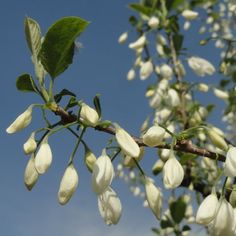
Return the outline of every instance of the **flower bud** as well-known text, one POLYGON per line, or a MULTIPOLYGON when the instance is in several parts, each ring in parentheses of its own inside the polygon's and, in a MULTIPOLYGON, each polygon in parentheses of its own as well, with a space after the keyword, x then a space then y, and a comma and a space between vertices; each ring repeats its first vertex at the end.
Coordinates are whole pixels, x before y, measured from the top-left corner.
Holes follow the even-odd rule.
POLYGON ((29 125, 32 119, 32 113, 33 105, 30 105, 22 114, 18 116, 15 120, 6 130, 7 133, 11 134, 19 131, 23 129, 29 125))
POLYGON ((179 162, 174 155, 174 153, 172 152, 169 158, 166 162, 163 168, 163 176, 164 186, 168 189, 172 189, 177 187, 182 183, 184 176, 184 171, 182 166, 179 162))
POLYGON ((33 153, 36 149, 37 148, 37 144, 35 140, 35 133, 33 132, 27 141, 24 143, 23 147, 25 154, 29 154, 33 153))
POLYGON ((117 124, 114 124, 115 128, 115 130, 116 134, 115 134, 117 142, 121 148, 122 150, 125 154, 134 158, 136 158, 138 157, 140 153, 140 149, 138 145, 130 135, 123 129, 117 124))
POLYGON ((162 170, 164 165, 164 162, 160 159, 158 159, 155 163, 152 168, 152 173, 155 175, 159 174, 162 170))
POLYGON ((163 65, 162 65, 160 69, 160 73, 163 78, 171 79, 171 78, 173 74, 172 68, 170 66, 166 64, 165 64, 163 65))
POLYGON ((209 88, 209 86, 208 85, 203 83, 199 83, 198 86, 199 91, 204 92, 208 92, 209 88))
POLYGON ((134 42, 129 44, 129 48, 132 49, 137 50, 141 48, 145 45, 146 41, 146 39, 145 35, 143 35, 134 42))
POLYGON ((218 199, 215 192, 213 191, 211 194, 206 197, 200 205, 197 212, 196 217, 196 222, 199 224, 207 225, 214 219, 218 205, 218 199))
POLYGON ((95 127, 97 124, 99 120, 99 117, 97 111, 86 104, 84 103, 83 102, 81 106, 80 116, 85 124, 90 126, 95 127))
POLYGON ((234 207, 235 209, 236 205, 236 190, 235 185, 233 189, 231 192, 230 196, 229 201, 233 208, 234 207))
POLYGON ((148 203, 148 204, 156 218, 159 220, 161 219, 162 201, 162 194, 159 188, 158 188, 153 184, 151 180, 147 179, 145 183, 145 188, 146 196, 148 203))
POLYGON ((175 107, 179 105, 180 103, 180 99, 178 94, 175 89, 169 89, 168 92, 167 97, 167 101, 166 99, 167 104, 171 106, 171 107, 175 107))
POLYGON ((121 216, 122 210, 122 206, 120 200, 114 190, 110 187, 108 187, 102 194, 98 196, 98 208, 101 216, 104 220, 104 221, 107 225, 116 224, 118 223, 121 216))
POLYGON ((125 32, 121 34, 118 40, 118 43, 122 44, 125 43, 128 37, 128 32, 125 32))
POLYGON ((140 69, 140 78, 141 80, 145 80, 152 74, 153 70, 153 66, 151 61, 145 61, 147 62, 143 63, 140 69))
POLYGON ((198 12, 197 12, 190 10, 185 10, 182 12, 182 16, 186 19, 189 20, 193 20, 197 18, 198 16, 198 12))
POLYGON ((217 147, 223 150, 227 150, 228 148, 228 146, 223 137, 217 133, 214 129, 210 128, 207 132, 210 139, 213 144, 217 147))
POLYGON ((97 159, 93 152, 90 151, 92 150, 87 150, 86 149, 85 154, 84 160, 87 167, 90 172, 91 172, 93 171, 93 167, 97 159))
POLYGON ((147 131, 143 136, 143 140, 144 144, 145 144, 150 147, 154 147, 162 143, 165 134, 165 130, 161 127, 157 125, 153 125, 155 126, 150 127, 147 131))
POLYGON ((37 171, 36 172, 35 164, 35 160, 34 155, 32 155, 27 164, 25 169, 24 176, 24 181, 25 185, 29 191, 33 188, 37 181, 39 177, 39 175, 37 171))
POLYGON ((79 177, 75 168, 73 164, 70 164, 66 169, 60 183, 60 185, 58 193, 58 199, 59 203, 63 205, 67 203, 70 199, 74 193, 78 185, 79 179, 79 177))
POLYGON ((236 147, 230 147, 228 151, 227 151, 225 164, 224 169, 224 174, 229 177, 236 177, 236 147))
POLYGON ((153 16, 149 19, 148 24, 148 25, 151 29, 155 29, 159 26, 159 22, 160 23, 158 18, 154 16, 153 16))
POLYGON ((134 79, 135 77, 135 70, 134 69, 130 69, 128 72, 127 76, 127 80, 130 81, 134 79))
MULTIPOLYGON (((136 164, 134 160, 133 160, 134 158, 127 155, 124 156, 123 164, 126 168, 127 167, 133 168, 132 167, 136 166, 136 164)), ((139 156, 134 159, 138 162, 143 158, 145 149, 143 148, 145 147, 140 147, 140 152, 139 156)))
POLYGON ((111 183, 114 176, 114 169, 112 163, 110 159, 107 155, 105 149, 104 149, 101 156, 97 159, 93 166, 92 179, 92 187, 94 192, 99 195, 100 194, 101 194, 108 188, 111 183))
POLYGON ((47 171, 50 166, 52 162, 52 154, 51 149, 48 143, 48 139, 49 138, 45 137, 40 146, 35 158, 35 167, 37 171, 39 174, 43 174, 47 171))
POLYGON ((233 230, 234 222, 234 212, 232 207, 230 204, 226 199, 223 198, 219 201, 215 216, 210 226, 210 231, 211 235, 218 236, 225 235, 229 236, 233 236, 234 235, 232 231, 233 230))
POLYGON ((213 91, 216 97, 217 97, 223 100, 228 101, 229 97, 229 94, 226 92, 216 88, 214 88, 213 91))
POLYGON ((215 69, 213 65, 208 61, 202 58, 198 57, 190 57, 188 60, 188 64, 193 71, 198 75, 202 77, 206 75, 211 75, 215 73, 215 69))

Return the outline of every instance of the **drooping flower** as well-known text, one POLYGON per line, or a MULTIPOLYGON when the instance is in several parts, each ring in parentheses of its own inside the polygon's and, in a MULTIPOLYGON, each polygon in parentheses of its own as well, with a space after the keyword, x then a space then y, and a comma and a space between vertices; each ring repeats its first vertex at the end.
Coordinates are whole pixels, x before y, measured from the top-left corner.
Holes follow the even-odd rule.
POLYGON ((150 127, 147 131, 143 136, 143 141, 147 146, 154 147, 162 143, 165 134, 165 130, 161 127, 157 125, 153 125, 155 126, 150 127))
POLYGON ((145 35, 143 35, 134 42, 129 44, 129 48, 132 49, 137 50, 141 48, 145 45, 146 41, 146 39, 145 35))
POLYGON ((30 105, 22 114, 18 116, 15 120, 6 130, 7 133, 11 134, 19 131, 23 129, 29 125, 32 119, 32 113, 33 105, 30 105))
POLYGON ((74 193, 78 185, 79 179, 78 173, 77 172, 73 164, 70 164, 66 169, 61 180, 59 189, 58 194, 58 199, 59 203, 63 205, 67 203, 70 199, 74 193))
POLYGON ((211 75, 215 73, 215 67, 208 61, 202 58, 198 57, 190 57, 188 60, 188 64, 191 68, 196 74, 202 77, 206 75, 211 75))
POLYGON ((97 159, 93 152, 90 150, 86 150, 84 160, 87 167, 90 172, 94 171, 93 170, 93 167, 97 159))
POLYGON ((24 183, 27 188, 29 191, 33 188, 37 181, 39 177, 39 175, 37 171, 36 172, 35 164, 35 160, 34 155, 32 155, 29 160, 26 166, 24 174, 24 183))
POLYGON ((119 43, 121 44, 125 43, 128 37, 128 32, 125 32, 121 34, 118 40, 119 43))
POLYGON ((153 70, 153 66, 151 61, 150 60, 145 62, 141 65, 140 72, 140 78, 141 80, 145 80, 152 74, 153 70))
POLYGON ((35 140, 35 133, 33 132, 27 141, 24 143, 23 147, 25 154, 29 154, 33 153, 36 149, 37 148, 37 144, 35 140))
POLYGON ((184 171, 182 166, 176 158, 173 152, 172 152, 169 158, 166 162, 163 168, 163 178, 164 186, 168 189, 172 189, 177 187, 182 183, 184 176, 184 171))
POLYGON ((190 10, 185 10, 182 12, 182 16, 186 19, 189 20, 193 20, 197 18, 198 16, 198 12, 197 12, 190 10))
POLYGON ((88 104, 82 103, 81 107, 80 116, 85 124, 90 126, 95 127, 97 124, 99 120, 99 116, 96 110, 87 105, 88 104))
POLYGON ((127 74, 127 80, 130 81, 134 79, 135 77, 135 70, 134 69, 130 69, 127 74))
POLYGON ((120 200, 114 190, 110 187, 108 188, 107 188, 105 192, 98 196, 98 208, 101 216, 104 220, 104 221, 107 225, 116 224, 118 223, 121 216, 122 210, 122 206, 120 200))
POLYGON ((179 105, 180 103, 180 99, 178 94, 176 90, 171 88, 171 89, 168 90, 167 96, 166 103, 172 107, 175 107, 179 105))
MULTIPOLYGON (((133 157, 126 155, 124 155, 123 164, 125 167, 129 167, 131 168, 135 166, 136 166, 136 164, 133 157)), ((136 162, 138 162, 143 158, 145 150, 144 147, 140 147, 140 153, 138 157, 135 157, 136 162)))
POLYGON ((217 147, 223 150, 227 150, 228 148, 228 146, 226 142, 222 136, 217 132, 216 131, 215 129, 211 128, 209 128, 207 132, 210 139, 213 144, 217 147))
POLYGON ((236 175, 236 147, 230 147, 228 151, 227 151, 225 164, 224 169, 224 174, 227 176, 231 177, 235 177, 236 175))
POLYGON ((130 135, 122 128, 117 124, 115 122, 114 127, 115 125, 115 130, 116 134, 115 135, 117 142, 122 150, 125 154, 134 158, 136 158, 138 157, 140 153, 140 149, 138 145, 130 135))
POLYGON ((160 68, 160 73, 162 77, 167 79, 171 79, 171 78, 173 74, 172 68, 168 65, 167 64, 163 64, 160 68))
POLYGON ((162 203, 162 194, 159 188, 156 187, 150 180, 146 180, 145 185, 146 199, 147 197, 148 204, 151 209, 153 213, 156 217, 159 221, 161 217, 162 203))
POLYGON ((152 173, 155 175, 159 174, 162 170, 164 165, 164 161, 162 159, 158 159, 154 164, 152 168, 152 173))
POLYGON ((148 21, 148 26, 152 29, 156 29, 159 25, 160 22, 158 18, 154 16, 152 16, 148 21))
POLYGON ((234 212, 232 207, 228 201, 224 198, 223 198, 219 200, 218 205, 215 216, 209 227, 211 235, 218 236, 225 235, 229 236, 233 236, 234 235, 233 228, 235 223, 234 216, 234 212))
POLYGON ((228 101, 229 97, 229 96, 228 92, 226 92, 216 88, 214 88, 213 91, 216 97, 217 97, 223 100, 228 101))
POLYGON ((97 159, 93 166, 92 179, 92 187, 94 192, 99 195, 100 194, 101 194, 108 188, 111 183, 114 176, 114 169, 111 160, 107 155, 105 149, 104 149, 101 156, 97 158, 97 159))
POLYGON ((48 137, 45 137, 40 146, 35 158, 35 167, 37 171, 39 174, 43 174, 47 171, 50 166, 52 162, 52 154, 51 149, 48 143, 48 137))
POLYGON ((212 222, 215 217, 217 208, 218 206, 218 199, 216 194, 215 191, 212 191, 212 193, 206 197, 200 205, 197 212, 196 217, 196 222, 199 224, 207 225, 211 222, 212 222))

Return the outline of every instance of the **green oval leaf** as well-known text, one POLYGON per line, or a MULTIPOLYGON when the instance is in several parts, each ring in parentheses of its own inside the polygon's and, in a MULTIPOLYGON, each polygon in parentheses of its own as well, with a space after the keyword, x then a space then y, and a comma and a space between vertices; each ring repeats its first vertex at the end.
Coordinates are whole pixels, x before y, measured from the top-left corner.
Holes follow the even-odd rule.
POLYGON ((16 86, 19 91, 28 92, 37 92, 37 89, 35 84, 32 78, 29 74, 23 74, 17 78, 16 81, 16 86))
POLYGON ((181 197, 176 201, 172 202, 170 206, 170 212, 172 217, 174 221, 178 224, 181 222, 185 215, 186 208, 186 204, 182 198, 181 197))
POLYGON ((84 31, 88 24, 88 22, 78 17, 66 17, 59 20, 52 25, 47 32, 39 54, 39 57, 45 69, 53 79, 65 71, 72 62, 73 57, 74 53, 74 42, 77 37, 84 31))

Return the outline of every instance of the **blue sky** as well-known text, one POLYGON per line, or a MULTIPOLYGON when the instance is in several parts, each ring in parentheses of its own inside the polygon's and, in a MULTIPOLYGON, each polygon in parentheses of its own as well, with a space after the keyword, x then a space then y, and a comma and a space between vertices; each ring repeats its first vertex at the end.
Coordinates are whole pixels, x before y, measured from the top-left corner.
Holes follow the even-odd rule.
MULTIPOLYGON (((152 235, 149 227, 156 226, 156 221, 149 209, 143 209, 141 200, 133 197, 125 183, 119 180, 115 180, 113 185, 123 204, 123 215, 118 225, 109 227, 105 225, 98 212, 96 195, 92 192, 90 175, 83 164, 83 150, 76 157, 76 165, 80 178, 79 188, 75 195, 69 203, 62 207, 57 201, 57 194, 59 183, 75 141, 68 133, 64 132, 49 139, 53 154, 53 164, 48 172, 42 176, 32 191, 28 192, 24 186, 23 181, 24 169, 28 159, 23 153, 22 146, 32 131, 37 128, 42 126, 41 113, 35 109, 33 116, 33 121, 30 127, 15 135, 7 135, 5 129, 15 118, 19 114, 24 111, 29 104, 42 102, 33 94, 18 92, 15 87, 15 79, 21 74, 26 72, 33 73, 33 69, 30 58, 30 54, 25 41, 23 23, 25 16, 30 16, 39 22, 43 33, 55 21, 64 16, 79 16, 91 22, 89 26, 80 39, 83 45, 80 53, 75 56, 73 65, 61 76, 57 80, 55 90, 59 91, 65 87, 73 91, 88 104, 92 104, 93 95, 100 92, 104 118, 117 122, 132 133, 138 135, 139 128, 149 110, 148 104, 144 97, 147 82, 134 81, 130 83, 124 79, 133 62, 134 56, 127 46, 118 45, 117 40, 119 35, 128 28, 128 19, 130 11, 127 7, 128 2, 124 0, 104 0, 100 1, 82 0, 52 1, 40 0, 33 1, 27 0, 16 1, 10 0, 2 0, 0 12, 1 40, 1 73, 2 89, 0 96, 2 103, 2 111, 0 126, 1 131, 0 200, 0 234, 8 236, 50 236, 54 235, 61 236, 101 236, 118 236, 132 234, 137 236, 152 235)), ((98 156, 110 136, 95 131, 88 133, 85 138, 98 156)), ((152 152, 147 152, 147 157, 143 164, 145 168, 150 168, 156 159, 152 152)), ((190 31, 186 36, 191 39, 192 35, 190 31)), ((193 47, 193 53, 198 53, 197 49, 193 47)))

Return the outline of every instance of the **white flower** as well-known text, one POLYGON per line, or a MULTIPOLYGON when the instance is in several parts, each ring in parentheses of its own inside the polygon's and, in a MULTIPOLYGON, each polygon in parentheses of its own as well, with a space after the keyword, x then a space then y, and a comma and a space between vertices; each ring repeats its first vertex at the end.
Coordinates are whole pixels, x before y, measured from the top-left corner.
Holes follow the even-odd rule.
POLYGON ((188 30, 191 26, 191 22, 190 21, 186 21, 184 24, 183 28, 184 30, 188 30))
POLYGON ((167 97, 167 101, 166 99, 167 104, 171 106, 171 107, 175 107, 179 105, 180 103, 180 99, 178 94, 176 90, 171 88, 171 89, 168 90, 167 97))
POLYGON ((217 147, 223 150, 227 150, 228 148, 228 146, 224 139, 219 133, 214 130, 216 129, 210 128, 209 128, 207 132, 210 139, 213 144, 217 147))
MULTIPOLYGON (((133 160, 134 158, 130 156, 126 155, 124 155, 123 165, 126 167, 130 167, 131 168, 135 166, 136 165, 134 160, 133 160)), ((138 157, 135 157, 135 160, 138 162, 143 158, 145 149, 143 148, 145 147, 140 147, 140 153, 138 157)))
POLYGON ((186 19, 189 20, 193 20, 197 18, 198 16, 198 12, 197 12, 190 10, 185 10, 182 12, 182 16, 186 19))
POLYGON ((92 179, 92 187, 94 192, 99 195, 100 194, 101 194, 108 188, 111 183, 114 176, 114 169, 111 160, 107 155, 105 149, 104 149, 101 156, 97 159, 93 166, 92 179))
POLYGON ((164 161, 162 159, 158 159, 154 164, 152 168, 152 172, 155 176, 156 175, 162 171, 164 165, 164 161))
POLYGON ((114 124, 115 128, 115 132, 116 132, 115 136, 118 143, 122 150, 125 154, 134 158, 135 158, 139 157, 140 151, 140 149, 138 145, 130 135, 122 128, 117 124, 114 124))
POLYGON ((107 225, 116 224, 117 224, 121 216, 122 210, 122 206, 120 200, 114 190, 110 187, 106 189, 106 190, 104 193, 98 196, 98 207, 100 214, 104 220, 107 225))
POLYGON ((225 164, 224 169, 224 174, 227 176, 231 177, 235 177, 236 175, 236 147, 230 147, 228 151, 227 152, 225 164))
POLYGON ((84 103, 83 102, 81 106, 80 116, 85 124, 94 127, 96 126, 99 120, 99 117, 97 111, 86 104, 84 103))
POLYGON ((218 208, 217 208, 215 217, 210 226, 210 231, 211 235, 217 236, 228 235, 226 236, 231 236, 236 235, 231 231, 233 231, 234 223, 234 212, 232 206, 228 203, 226 199, 222 198, 219 202, 218 204, 218 208))
POLYGON ((6 130, 7 133, 11 134, 19 131, 23 129, 29 125, 32 119, 32 113, 33 105, 30 105, 22 114, 18 116, 15 120, 6 130))
POLYGON ((135 70, 134 69, 130 69, 127 74, 127 80, 130 81, 134 79, 135 77, 135 70))
POLYGON ((39 174, 43 174, 47 171, 50 166, 52 162, 52 154, 51 149, 48 143, 48 139, 49 138, 45 137, 40 146, 35 158, 35 167, 37 171, 39 174))
POLYGON ((121 34, 118 40, 119 43, 121 44, 125 43, 128 37, 128 32, 125 32, 121 34))
POLYGON ((229 94, 226 92, 216 88, 213 88, 213 93, 214 91, 215 96, 223 100, 226 100, 227 101, 229 97, 229 94))
POLYGON ((163 78, 171 79, 171 78, 173 74, 172 68, 168 65, 167 64, 163 64, 160 68, 160 73, 163 78))
POLYGON ((141 65, 140 72, 140 78, 141 80, 145 80, 152 74, 153 70, 153 66, 151 61, 147 61, 145 62, 141 65))
POLYGON ((35 140, 35 133, 33 132, 27 141, 24 143, 23 147, 25 154, 29 154, 33 153, 36 149, 37 148, 37 144, 35 140))
POLYGON ((31 190, 36 183, 39 177, 39 175, 37 171, 36 172, 35 164, 35 160, 34 155, 32 155, 27 164, 25 169, 24 176, 24 181, 25 185, 29 191, 30 190, 31 190))
POLYGON ((73 164, 70 164, 66 169, 60 183, 60 185, 58 193, 58 199, 59 203, 63 205, 67 203, 70 199, 74 193, 78 185, 79 179, 79 177, 75 168, 73 164))
POLYGON ((143 136, 143 140, 144 144, 148 145, 146 146, 154 147, 160 144, 161 144, 165 134, 165 130, 161 127, 157 125, 153 125, 155 126, 150 127, 147 131, 143 136))
POLYGON ((188 59, 188 63, 189 65, 193 70, 196 74, 202 77, 206 75, 206 74, 211 75, 214 73, 215 73, 215 69, 213 65, 208 61, 202 58, 198 57, 191 57, 188 59))
POLYGON ((199 224, 208 225, 214 218, 216 214, 216 212, 218 205, 218 199, 215 192, 212 192, 211 194, 206 197, 200 205, 197 212, 196 217, 196 222, 199 224))
POLYGON ((149 19, 148 24, 148 25, 151 29, 155 29, 159 26, 159 22, 160 23, 158 18, 154 16, 153 16, 149 19))
POLYGON ((132 49, 137 50, 141 48, 145 45, 146 41, 146 39, 145 35, 143 35, 134 42, 129 44, 129 48, 132 49))
POLYGON ((204 92, 208 92, 209 88, 209 86, 208 85, 203 83, 199 83, 198 86, 199 91, 204 92))
POLYGON ((146 180, 145 186, 146 196, 148 204, 156 218, 159 220, 161 219, 162 201, 162 194, 159 188, 156 187, 150 180, 146 180))
POLYGON ((174 153, 172 152, 169 158, 166 162, 163 168, 163 178, 164 186, 168 189, 172 189, 177 187, 182 183, 184 176, 184 171, 182 166, 179 162, 174 155, 174 153))
POLYGON ((86 150, 84 160, 87 167, 90 172, 94 171, 93 170, 93 167, 96 161, 97 160, 95 155, 90 150, 86 150))

